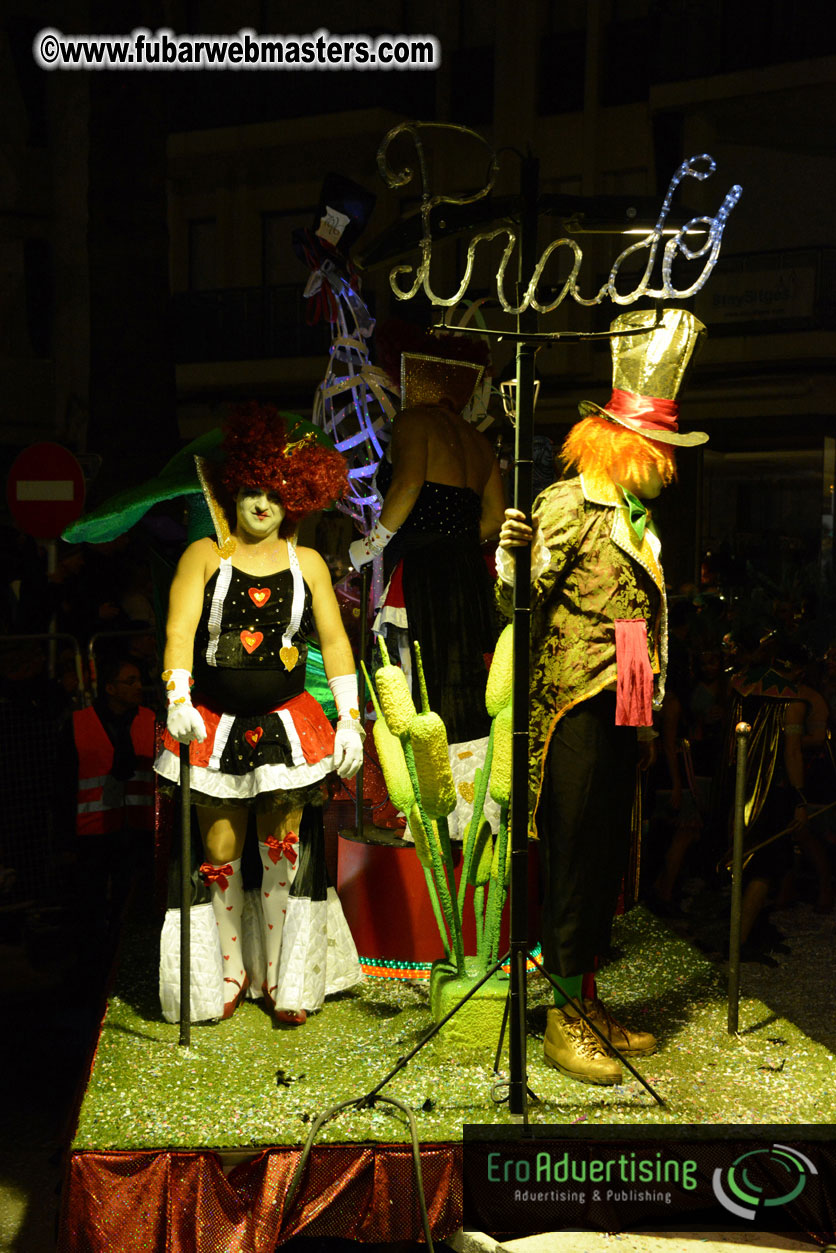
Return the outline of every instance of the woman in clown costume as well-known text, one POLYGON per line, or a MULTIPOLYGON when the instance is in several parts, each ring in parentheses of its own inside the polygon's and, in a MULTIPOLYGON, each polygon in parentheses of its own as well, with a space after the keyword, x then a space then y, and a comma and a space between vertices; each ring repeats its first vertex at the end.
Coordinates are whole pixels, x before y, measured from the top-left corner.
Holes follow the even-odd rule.
POLYGON ((320 841, 299 839, 303 807, 323 805, 330 771, 349 779, 361 765, 363 733, 359 717, 356 671, 325 561, 315 550, 296 547, 294 534, 301 518, 342 496, 348 486, 344 458, 310 438, 288 443, 283 422, 274 408, 252 404, 236 411, 227 424, 221 466, 198 465, 220 540, 200 539, 185 550, 171 585, 163 675, 168 699, 167 729, 155 769, 170 782, 179 780, 179 743, 190 743, 190 782, 205 854, 201 875, 208 886, 224 958, 224 1018, 234 1013, 250 982, 243 962, 241 861, 250 809, 254 809, 263 873, 261 889, 266 975, 262 990, 276 1019, 300 1025, 328 993, 356 984, 362 973, 334 890, 327 888, 320 841), (317 701, 304 689, 307 641, 315 630, 338 714, 336 734, 317 701))

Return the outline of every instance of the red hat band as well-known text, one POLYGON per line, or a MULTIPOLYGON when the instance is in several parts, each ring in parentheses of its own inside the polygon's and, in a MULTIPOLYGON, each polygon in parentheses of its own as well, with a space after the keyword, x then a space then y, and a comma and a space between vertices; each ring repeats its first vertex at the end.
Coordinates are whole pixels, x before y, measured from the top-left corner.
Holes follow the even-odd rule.
POLYGON ((675 400, 644 396, 620 389, 614 389, 610 400, 604 410, 617 419, 622 419, 648 433, 655 432, 677 433, 678 429, 678 416, 679 406, 675 400))

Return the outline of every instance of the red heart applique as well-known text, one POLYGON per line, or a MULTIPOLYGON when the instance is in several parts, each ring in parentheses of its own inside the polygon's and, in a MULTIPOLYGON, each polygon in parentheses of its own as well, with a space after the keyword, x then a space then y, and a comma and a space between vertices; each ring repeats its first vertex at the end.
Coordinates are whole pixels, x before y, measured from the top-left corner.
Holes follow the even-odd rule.
POLYGON ((229 955, 224 955, 224 960, 226 961, 230 960, 229 955))
POLYGON ((262 737, 263 733, 263 728, 259 726, 253 730, 249 730, 245 733, 244 738, 250 746, 254 748, 262 737))
POLYGON ((226 906, 226 910, 229 912, 232 911, 233 907, 231 906, 227 907, 226 906))
POLYGON ((233 936, 232 939, 233 943, 234 942, 237 940, 237 936, 233 936))
POLYGON ((263 641, 264 637, 262 632, 259 631, 253 632, 246 629, 240 632, 240 637, 243 645, 248 654, 252 654, 259 646, 263 641))
POLYGON ((273 924, 268 924, 268 928, 271 929, 273 929, 273 924))
POLYGON ((280 881, 278 885, 282 887, 286 886, 286 881, 280 881))
POLYGON ((248 591, 249 596, 256 606, 260 608, 268 601, 271 595, 271 589, 267 588, 250 587, 248 591))

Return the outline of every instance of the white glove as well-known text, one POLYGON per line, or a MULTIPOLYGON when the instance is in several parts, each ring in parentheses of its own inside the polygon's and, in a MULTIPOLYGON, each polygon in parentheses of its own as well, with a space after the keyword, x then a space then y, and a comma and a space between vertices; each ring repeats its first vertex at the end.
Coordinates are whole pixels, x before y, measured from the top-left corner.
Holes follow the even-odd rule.
POLYGON ((353 542, 349 547, 349 557, 354 568, 358 571, 382 552, 396 532, 387 528, 378 520, 368 535, 353 542))
MULTIPOLYGON (((538 526, 531 549, 530 579, 532 583, 536 582, 545 572, 549 568, 551 554, 538 526)), ((496 551, 496 567, 497 575, 501 582, 509 586, 513 585, 514 580, 515 562, 513 550, 509 550, 499 545, 496 551)))
POLYGON ((171 736, 180 743, 201 742, 206 739, 206 728, 201 715, 194 708, 191 701, 190 690, 193 681, 190 673, 184 669, 171 669, 163 672, 162 677, 165 683, 168 704, 167 721, 167 728, 171 736))
POLYGON ((353 778, 362 764, 365 733, 360 715, 357 677, 354 673, 334 677, 328 680, 337 710, 338 716, 333 757, 335 769, 340 778, 353 778))
POLYGON ((339 777, 343 779, 351 779, 358 771, 363 762, 363 740, 359 723, 355 720, 338 723, 336 731, 333 755, 334 767, 339 777))

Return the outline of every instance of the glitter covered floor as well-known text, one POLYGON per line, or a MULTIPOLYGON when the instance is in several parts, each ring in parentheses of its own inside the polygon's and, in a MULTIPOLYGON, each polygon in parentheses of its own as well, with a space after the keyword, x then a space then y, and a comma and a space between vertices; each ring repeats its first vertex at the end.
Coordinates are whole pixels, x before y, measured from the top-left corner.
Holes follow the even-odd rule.
MULTIPOLYGON (((183 1148, 243 1149, 304 1143, 310 1122, 326 1108, 369 1093, 429 1028, 427 985, 375 978, 331 1001, 301 1029, 274 1027, 259 1003, 245 1003, 230 1021, 193 1026, 191 1048, 178 1046, 178 1027, 162 1021, 156 997, 156 936, 134 932, 125 946, 115 995, 111 998, 71 1151, 183 1148)), ((529 1085, 540 1099, 529 1108, 532 1123, 811 1123, 836 1121, 836 1057, 758 999, 741 998, 739 1035, 728 1036, 724 972, 641 906, 615 922, 613 957, 601 973, 599 990, 606 1003, 627 1023, 652 1029, 660 1040, 657 1054, 641 1060, 642 1074, 667 1103, 663 1109, 632 1075, 622 1086, 601 1089, 575 1083, 542 1063, 541 1042, 550 997, 545 979, 528 977, 529 1085)), ((432 1041, 383 1091, 413 1108, 421 1142, 460 1141, 462 1123, 514 1122, 505 1105, 493 1101, 495 1039, 468 1054, 448 1055, 441 1040, 432 1041)), ((388 1105, 347 1111, 322 1129, 317 1143, 407 1142, 406 1118, 388 1105)))

